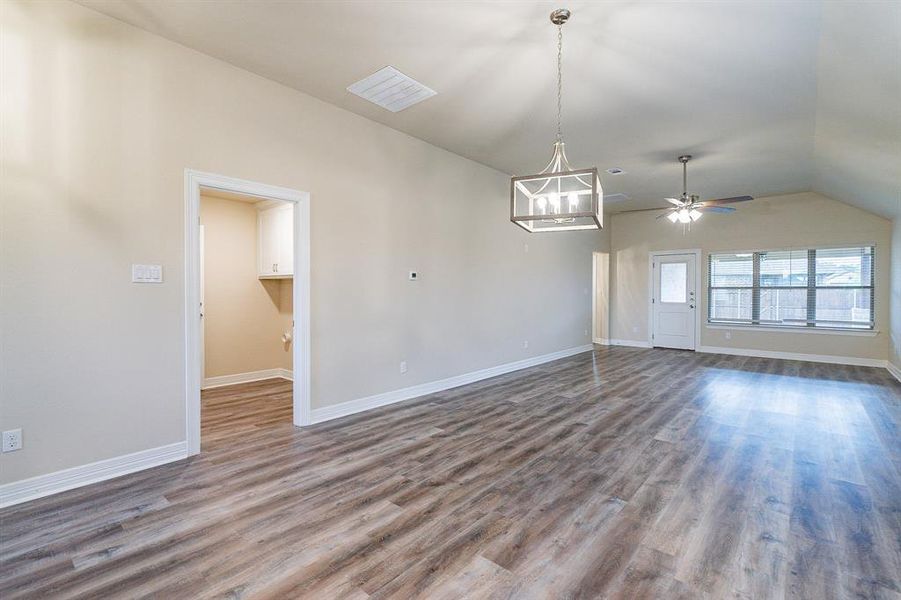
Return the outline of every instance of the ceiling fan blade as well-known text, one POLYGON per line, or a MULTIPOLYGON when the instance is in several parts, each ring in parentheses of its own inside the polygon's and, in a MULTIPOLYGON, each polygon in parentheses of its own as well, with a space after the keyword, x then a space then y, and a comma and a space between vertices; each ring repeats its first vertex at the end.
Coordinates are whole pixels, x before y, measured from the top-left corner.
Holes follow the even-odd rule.
POLYGON ((702 212, 707 213, 731 213, 736 212, 736 208, 725 206, 704 206, 697 209, 702 212))
POLYGON ((675 198, 665 198, 666 201, 670 202, 670 203, 680 207, 683 205, 683 201, 675 198))
POLYGON ((711 205, 728 204, 740 202, 750 201, 754 199, 752 196, 739 196, 737 197, 733 197, 718 199, 708 200, 703 202, 704 205, 709 206, 711 205))
POLYGON ((671 210, 671 207, 660 207, 658 208, 632 209, 628 210, 619 211, 618 210, 616 214, 628 213, 639 212, 658 211, 665 210, 671 210))

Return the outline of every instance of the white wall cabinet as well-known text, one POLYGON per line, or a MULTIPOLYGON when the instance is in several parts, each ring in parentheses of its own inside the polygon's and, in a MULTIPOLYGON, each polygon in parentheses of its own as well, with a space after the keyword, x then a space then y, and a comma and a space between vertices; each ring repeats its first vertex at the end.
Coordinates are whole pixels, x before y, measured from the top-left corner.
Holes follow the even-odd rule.
POLYGON ((258 269, 259 277, 271 279, 284 278, 293 278, 294 245, 293 240, 293 204, 283 203, 276 206, 260 209, 258 217, 258 269))

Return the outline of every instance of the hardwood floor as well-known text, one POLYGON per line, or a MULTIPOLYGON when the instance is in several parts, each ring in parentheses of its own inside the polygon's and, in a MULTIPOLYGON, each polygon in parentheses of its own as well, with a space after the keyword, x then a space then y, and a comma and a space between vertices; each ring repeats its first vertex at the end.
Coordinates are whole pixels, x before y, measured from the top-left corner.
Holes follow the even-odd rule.
POLYGON ((249 384, 207 395, 204 452, 198 457, 0 511, 1 597, 321 598, 901 598, 901 387, 886 370, 613 346, 412 401, 299 430, 284 417, 285 383, 249 384), (261 421, 246 421, 235 408, 259 407, 261 421), (272 384, 275 400, 255 396, 272 384))
POLYGON ((292 382, 284 379, 277 378, 204 390, 201 399, 201 443, 203 452, 214 449, 218 446, 240 443, 240 439, 261 429, 276 425, 291 425, 293 421, 292 382))

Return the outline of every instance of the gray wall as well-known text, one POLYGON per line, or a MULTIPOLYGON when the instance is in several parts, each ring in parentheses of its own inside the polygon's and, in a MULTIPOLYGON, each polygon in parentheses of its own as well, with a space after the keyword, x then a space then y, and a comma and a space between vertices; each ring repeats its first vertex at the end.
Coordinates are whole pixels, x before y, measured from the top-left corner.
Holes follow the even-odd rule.
POLYGON ((4 105, 2 236, 2 349, 0 353, 3 428, 23 427, 25 448, 1 457, 2 481, 8 482, 184 440, 184 168, 190 168, 307 191, 312 194, 312 403, 317 408, 589 343, 592 251, 605 249, 606 234, 528 235, 508 221, 508 176, 229 65, 70 3, 5 2, 3 84, 21 92, 4 105), (162 263, 166 281, 161 285, 130 284, 131 263, 162 263), (407 269, 419 270, 421 281, 407 282, 407 269), (399 375, 399 361, 407 360, 410 372, 399 375))

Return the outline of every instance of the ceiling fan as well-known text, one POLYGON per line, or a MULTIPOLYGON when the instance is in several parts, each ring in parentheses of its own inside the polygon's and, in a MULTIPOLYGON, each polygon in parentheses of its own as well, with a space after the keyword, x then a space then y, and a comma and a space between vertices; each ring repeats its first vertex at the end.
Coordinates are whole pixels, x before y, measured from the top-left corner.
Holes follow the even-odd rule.
POLYGON ((735 212, 736 208, 725 205, 753 200, 753 196, 742 196, 700 201, 698 194, 690 194, 687 190, 687 164, 691 159, 692 155, 684 155, 677 157, 683 168, 683 191, 679 198, 665 198, 672 206, 663 208, 641 209, 623 212, 657 211, 664 210, 669 211, 660 215, 657 219, 666 217, 673 223, 689 224, 700 219, 703 214, 708 212, 727 213, 735 212))

